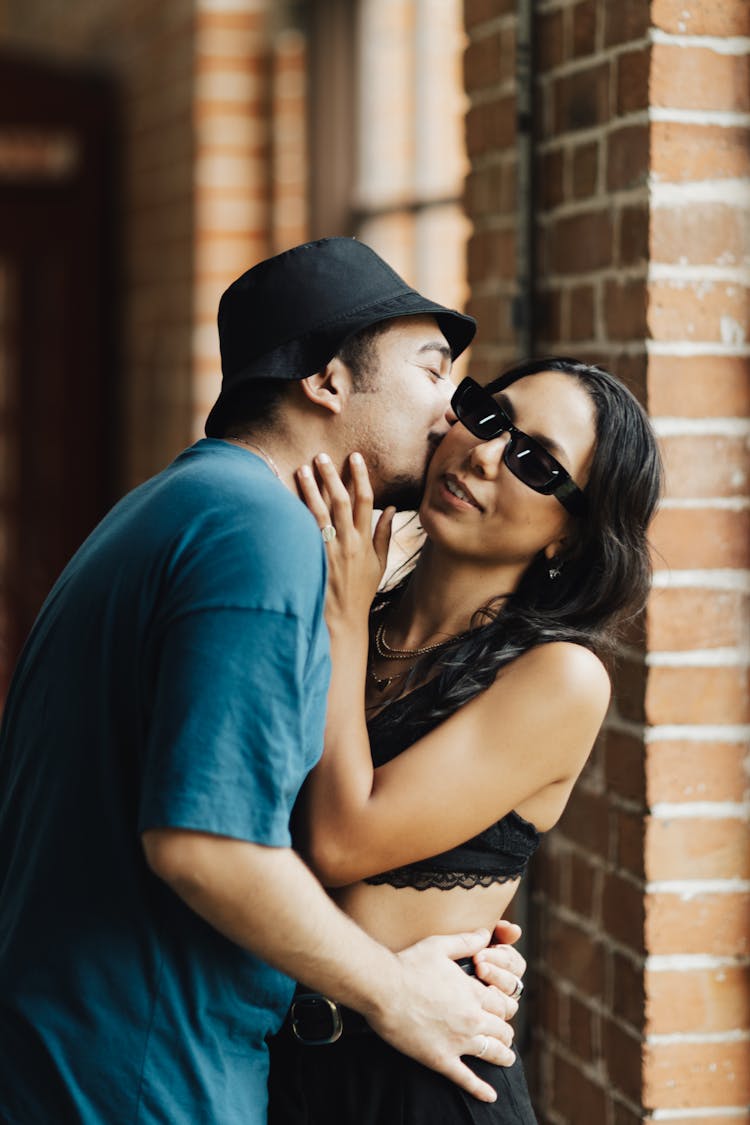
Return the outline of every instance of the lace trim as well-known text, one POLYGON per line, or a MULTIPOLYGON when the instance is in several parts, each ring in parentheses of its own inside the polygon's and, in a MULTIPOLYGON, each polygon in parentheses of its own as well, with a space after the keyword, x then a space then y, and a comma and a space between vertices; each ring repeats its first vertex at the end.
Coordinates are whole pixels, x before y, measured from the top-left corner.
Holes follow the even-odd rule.
POLYGON ((427 871, 407 866, 366 878, 363 882, 373 885, 389 885, 395 888, 410 888, 418 890, 432 889, 449 890, 456 888, 471 889, 478 886, 486 887, 515 880, 522 875, 523 871, 507 874, 502 874, 495 872, 447 872, 427 871))

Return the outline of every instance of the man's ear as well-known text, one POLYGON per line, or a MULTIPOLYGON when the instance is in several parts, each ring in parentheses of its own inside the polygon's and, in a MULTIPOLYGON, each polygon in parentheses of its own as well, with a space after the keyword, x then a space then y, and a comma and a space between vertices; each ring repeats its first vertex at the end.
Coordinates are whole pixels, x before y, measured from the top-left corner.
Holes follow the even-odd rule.
POLYGON ((352 377, 349 368, 335 356, 328 363, 324 369, 300 381, 301 390, 311 404, 337 414, 341 412, 352 392, 352 377))

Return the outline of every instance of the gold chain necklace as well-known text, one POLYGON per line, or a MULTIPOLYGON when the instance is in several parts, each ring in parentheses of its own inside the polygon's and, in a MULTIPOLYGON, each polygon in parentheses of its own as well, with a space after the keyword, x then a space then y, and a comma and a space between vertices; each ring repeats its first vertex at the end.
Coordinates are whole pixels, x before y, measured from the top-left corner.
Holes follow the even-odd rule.
POLYGON ((277 466, 269 454, 258 444, 242 437, 234 435, 229 439, 240 443, 256 451, 267 464, 278 479, 282 479, 277 466))
POLYGON ((432 644, 411 649, 402 649, 392 648, 385 639, 385 625, 382 621, 375 630, 374 641, 377 654, 383 659, 398 660, 413 660, 417 657, 435 651, 459 640, 467 635, 468 630, 432 644))

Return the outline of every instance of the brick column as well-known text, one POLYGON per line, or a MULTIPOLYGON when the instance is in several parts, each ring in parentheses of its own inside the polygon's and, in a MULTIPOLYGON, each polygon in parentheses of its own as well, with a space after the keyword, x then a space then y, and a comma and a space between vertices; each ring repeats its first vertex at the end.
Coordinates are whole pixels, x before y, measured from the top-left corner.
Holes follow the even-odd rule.
MULTIPOLYGON (((625 379, 648 406, 662 441, 668 479, 667 499, 654 527, 656 580, 645 622, 632 626, 621 650, 611 717, 561 824, 549 838, 532 875, 534 892, 528 926, 533 950, 530 1066, 540 1121, 553 1125, 632 1125, 643 1120, 705 1125, 750 1122, 749 854, 747 780, 750 557, 748 380, 750 159, 748 70, 750 6, 738 0, 710 6, 697 0, 612 3, 602 0, 541 0, 535 4, 535 141, 536 353, 560 351, 604 363, 625 379)), ((481 320, 474 362, 487 377, 517 351, 510 306, 516 291, 516 144, 513 72, 518 6, 510 0, 466 0, 469 174, 465 200, 475 227, 468 258, 472 310, 481 320)))
POLYGON ((661 435, 669 483, 668 499, 656 524, 657 573, 648 616, 648 681, 645 704, 648 811, 645 828, 646 920, 644 1102, 660 1121, 750 1121, 750 842, 745 764, 750 716, 748 701, 750 523, 748 517, 750 462, 749 386, 750 190, 750 9, 740 0, 711 5, 660 1, 652 6, 650 78, 651 126, 651 190, 648 389, 652 414, 661 435))

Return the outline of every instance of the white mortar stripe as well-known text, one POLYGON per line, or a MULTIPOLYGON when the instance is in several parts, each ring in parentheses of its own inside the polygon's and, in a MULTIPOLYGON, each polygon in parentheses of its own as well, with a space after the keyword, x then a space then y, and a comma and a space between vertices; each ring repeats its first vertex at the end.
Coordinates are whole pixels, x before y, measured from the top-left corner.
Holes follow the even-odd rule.
POLYGON ((652 1122, 658 1122, 681 1121, 689 1119, 693 1119, 700 1125, 700 1121, 707 1119, 725 1118, 729 1120, 739 1119, 744 1123, 747 1119, 747 1106, 727 1107, 712 1107, 702 1108, 668 1109, 657 1109, 653 1110, 648 1120, 652 1122))
MULTIPOLYGON (((750 282, 750 270, 746 267, 726 267, 662 263, 656 262, 649 265, 647 275, 650 281, 672 283, 673 287, 701 286, 701 295, 715 285, 730 285, 748 286, 750 282)), ((684 209, 688 210, 695 205, 695 201, 684 204, 684 209)), ((668 208, 672 213, 679 205, 669 204, 668 208)))
POLYGON ((664 880, 647 881, 644 889, 646 894, 678 895, 683 901, 689 901, 697 896, 712 894, 722 895, 726 894, 743 893, 750 891, 750 879, 728 878, 726 879, 664 880))
POLYGON ((706 497, 708 498, 698 497, 689 499, 677 498, 666 498, 661 501, 660 507, 664 509, 683 510, 708 510, 743 511, 750 508, 750 497, 734 497, 726 498, 706 497))
POLYGON ((652 586, 657 589, 678 588, 694 588, 718 590, 730 590, 744 592, 750 592, 750 570, 731 570, 718 568, 702 570, 658 570, 654 572, 652 586))
POLYGON ((649 813, 651 817, 658 820, 689 819, 750 819, 750 802, 696 802, 679 803, 669 802, 656 802, 650 808, 649 813))
POLYGON ((652 424, 657 434, 664 437, 673 436, 695 436, 706 435, 750 437, 750 419, 731 417, 703 418, 698 419, 669 416, 657 416, 652 418, 652 424))
POLYGON ((744 725, 734 724, 718 725, 663 725, 644 728, 645 741, 649 743, 663 741, 713 741, 737 743, 750 742, 750 724, 744 725))
POLYGON ((648 1044, 656 1046, 678 1044, 717 1044, 743 1042, 750 1040, 750 1031, 740 1030, 732 1030, 724 1032, 709 1032, 703 1033, 695 1032, 657 1033, 646 1035, 645 1039, 648 1044))
POLYGON ((742 208, 747 206, 748 186, 746 179, 736 178, 729 178, 718 180, 709 179, 679 183, 671 181, 660 181, 652 177, 649 182, 651 203, 653 207, 668 207, 691 204, 696 202, 719 203, 742 208))
POLYGON ((729 126, 730 127, 747 128, 750 123, 750 113, 714 110, 710 111, 700 110, 691 110, 668 107, 652 107, 648 110, 647 115, 650 121, 670 123, 729 126))
POLYGON ((716 969, 743 968, 750 966, 750 956, 746 955, 732 956, 723 956, 703 954, 663 954, 647 956, 644 961, 644 968, 651 972, 674 972, 707 971, 716 969))
POLYGON ((745 357, 750 356, 750 345, 744 344, 728 344, 715 341, 702 341, 694 342, 658 340, 646 339, 646 354, 680 357, 745 357))
POLYGON ((744 645, 736 648, 722 648, 698 650, 682 652, 655 652, 647 653, 645 657, 646 665, 652 667, 694 668, 741 667, 747 666, 750 662, 750 650, 744 645))
POLYGON ((750 53, 750 37, 734 36, 721 37, 669 33, 656 28, 650 28, 648 34, 651 42, 657 44, 704 48, 714 51, 719 54, 738 55, 750 53))

